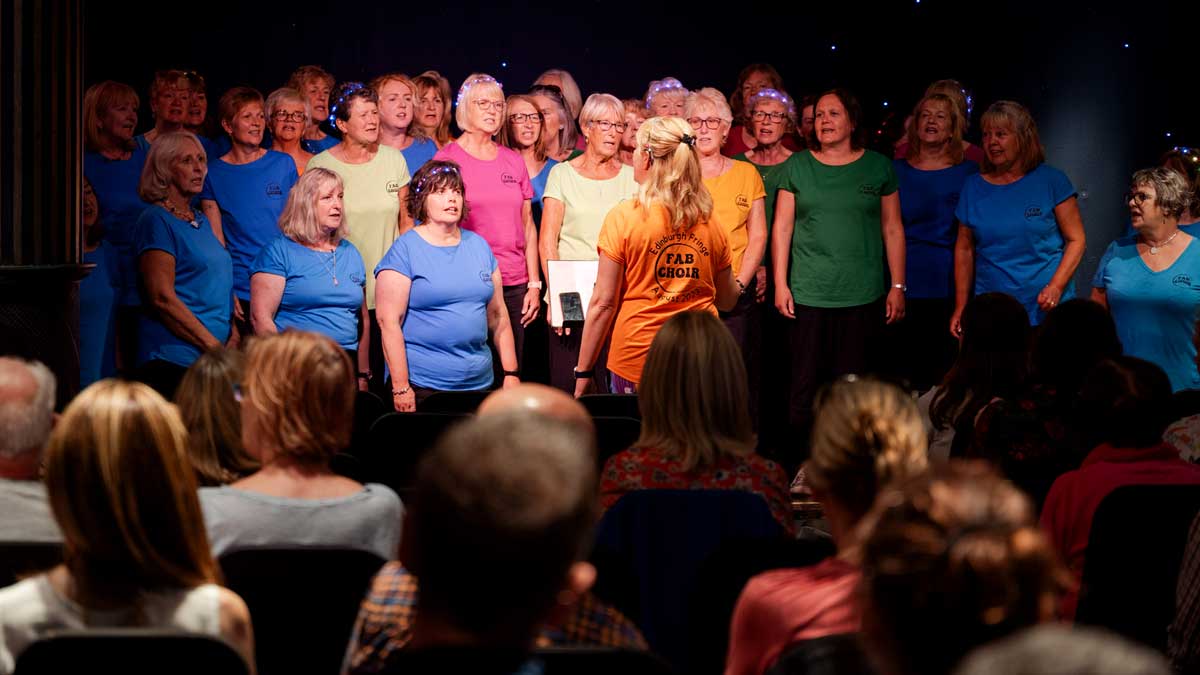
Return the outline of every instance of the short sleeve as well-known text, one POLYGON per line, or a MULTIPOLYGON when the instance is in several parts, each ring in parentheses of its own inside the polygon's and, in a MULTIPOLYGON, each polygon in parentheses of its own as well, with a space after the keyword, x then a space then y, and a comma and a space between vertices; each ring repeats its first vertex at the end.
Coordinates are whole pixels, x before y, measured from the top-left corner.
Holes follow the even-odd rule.
POLYGON ((517 172, 520 176, 520 187, 523 200, 532 200, 535 194, 532 185, 531 178, 521 156, 514 151, 512 151, 516 160, 515 164, 520 167, 517 172))
POLYGON ((394 241, 391 247, 374 270, 376 278, 382 270, 390 270, 398 272, 411 279, 413 275, 407 240, 407 236, 402 236, 394 241))
MULTIPOLYGON (((286 196, 298 181, 299 174, 294 161, 284 164, 284 195, 286 196)), ((284 158, 279 159, 282 163, 286 159, 291 159, 289 155, 284 158)))
POLYGON ((954 215, 957 221, 965 225, 970 225, 968 218, 970 200, 971 200, 974 182, 978 179, 978 174, 972 174, 966 178, 960 192, 954 215))
POLYGON ((748 172, 747 177, 749 185, 749 191, 751 195, 751 201, 766 198, 766 193, 765 186, 761 174, 749 163, 747 163, 748 172))
POLYGON ((732 253, 728 244, 728 240, 725 232, 723 228, 718 226, 716 227, 710 225, 708 229, 712 240, 713 258, 714 267, 713 269, 714 275, 722 270, 732 267, 732 253))
POLYGON ((899 186, 898 178, 893 163, 885 157, 881 156, 881 164, 883 171, 880 193, 881 196, 887 196, 893 194, 898 190, 899 186))
POLYGON ((161 250, 176 258, 178 253, 178 246, 172 229, 165 219, 165 214, 158 208, 149 208, 144 211, 138 222, 138 230, 137 251, 138 255, 150 250, 161 250))
POLYGON ((286 279, 288 275, 289 262, 283 245, 284 241, 283 237, 278 237, 265 245, 251 265, 251 274, 264 273, 276 275, 286 279))
POLYGON ((619 205, 607 213, 601 228, 597 242, 597 250, 619 264, 626 265, 627 259, 624 249, 624 244, 622 231, 624 209, 619 205))
POLYGON ((1053 203, 1056 206, 1077 194, 1070 180, 1065 173, 1056 168, 1043 165, 1047 171, 1047 178, 1053 203))
POLYGON ((1107 288, 1107 267, 1115 255, 1116 249, 1118 242, 1114 240, 1106 249, 1097 267, 1092 280, 1092 287, 1102 289, 1107 288))
POLYGON ((397 164, 396 171, 396 176, 400 186, 403 187, 411 183, 411 175, 407 163, 407 161, 401 152, 396 151, 395 155, 397 164))
POLYGON ((211 176, 211 172, 205 176, 205 178, 202 189, 198 196, 198 200, 207 200, 216 201, 215 191, 212 185, 211 176))
POLYGON ((799 161, 800 153, 794 153, 784 162, 785 166, 785 172, 781 181, 778 189, 784 190, 794 194, 799 191, 798 182, 798 178, 796 168, 799 161))
POLYGON ((563 193, 563 181, 562 174, 564 170, 565 163, 560 163, 551 168, 543 194, 543 199, 552 198, 565 203, 565 199, 563 193))

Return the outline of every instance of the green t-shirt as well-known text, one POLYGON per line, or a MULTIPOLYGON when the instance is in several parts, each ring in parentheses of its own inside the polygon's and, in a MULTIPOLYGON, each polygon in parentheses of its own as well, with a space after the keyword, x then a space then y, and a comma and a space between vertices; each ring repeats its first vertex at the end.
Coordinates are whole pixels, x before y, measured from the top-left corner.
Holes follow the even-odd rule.
POLYGON ((856 306, 871 303, 884 294, 884 251, 881 222, 881 197, 895 193, 899 187, 892 161, 881 154, 868 150, 857 160, 844 166, 829 166, 817 161, 809 150, 796 153, 785 163, 787 173, 780 186, 795 196, 795 215, 790 262, 790 286, 795 303, 813 307, 831 308, 856 306))
POLYGON ((745 161, 754 165, 762 178, 766 194, 764 202, 768 235, 768 250, 763 259, 763 264, 769 267, 770 263, 769 237, 773 223, 774 209, 778 190, 781 188, 788 171, 787 166, 798 153, 794 153, 781 163, 773 165, 762 165, 756 164, 747 159, 746 153, 742 153, 731 158, 735 160, 745 161))

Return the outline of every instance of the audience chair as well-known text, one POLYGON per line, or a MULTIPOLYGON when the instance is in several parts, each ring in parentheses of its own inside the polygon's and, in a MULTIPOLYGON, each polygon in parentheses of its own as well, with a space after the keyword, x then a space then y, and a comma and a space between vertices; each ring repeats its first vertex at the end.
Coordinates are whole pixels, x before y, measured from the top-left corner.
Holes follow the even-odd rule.
POLYGON ((388 404, 379 396, 369 391, 357 391, 354 410, 354 422, 351 449, 360 447, 367 442, 369 432, 371 427, 379 418, 392 411, 392 406, 388 404))
POLYGON ((30 645, 16 660, 14 675, 67 675, 77 673, 120 673, 124 675, 159 675, 166 672, 175 675, 248 675, 250 670, 240 654, 231 646, 214 636, 164 629, 90 629, 75 631, 55 631, 30 645))
POLYGON ((340 668, 361 602, 374 576, 385 561, 373 553, 347 549, 251 548, 225 553, 219 560, 227 587, 241 596, 248 606, 253 623, 258 675, 291 675, 297 673, 336 673, 340 668))
POLYGON ((6 587, 26 577, 50 569, 63 561, 62 544, 55 542, 9 542, 0 542, 0 587, 6 587))
POLYGON ((636 394, 592 394, 581 396, 579 400, 592 416, 615 417, 627 417, 640 420, 641 415, 636 394))
POLYGON ((599 572, 594 592, 601 599, 609 602, 638 624, 652 649, 681 671, 688 665, 690 651, 695 646, 690 634, 689 600, 698 590, 701 569, 705 561, 724 545, 747 545, 754 541, 784 539, 784 530, 771 515, 766 501, 760 495, 736 490, 641 490, 624 495, 599 521, 592 560, 599 572))
POLYGON ((670 675, 675 672, 661 659, 649 652, 589 647, 558 647, 539 649, 533 653, 484 647, 464 646, 444 646, 415 650, 407 649, 392 653, 382 675, 441 675, 445 673, 513 673, 536 672, 546 675, 670 675))
POLYGON ((419 411, 430 413, 457 414, 461 415, 474 414, 482 402, 492 392, 488 391, 440 391, 429 396, 418 407, 419 411))
POLYGON ((597 416, 593 418, 597 434, 598 468, 602 470, 607 460, 614 455, 631 447, 641 435, 641 425, 640 418, 597 416))
POLYGON ((1077 623, 1101 626, 1164 652, 1166 646, 1167 630, 1175 616, 1176 588, 1183 552, 1191 522, 1200 509, 1200 485, 1136 485, 1119 487, 1104 498, 1094 515, 1089 536, 1076 619, 1077 623))
POLYGON ((449 427, 467 417, 465 415, 417 412, 413 413, 389 413, 378 419, 371 428, 369 440, 356 456, 361 465, 362 482, 373 482, 385 484, 403 496, 409 493, 413 486, 419 461, 449 427))
POLYGON ((594 647, 553 647, 536 650, 535 655, 545 666, 544 675, 669 675, 675 672, 665 661, 653 653, 643 651, 594 647))
POLYGON ((871 668, 856 634, 839 634, 801 641, 790 647, 771 667, 766 670, 765 675, 873 675, 875 671, 871 668))

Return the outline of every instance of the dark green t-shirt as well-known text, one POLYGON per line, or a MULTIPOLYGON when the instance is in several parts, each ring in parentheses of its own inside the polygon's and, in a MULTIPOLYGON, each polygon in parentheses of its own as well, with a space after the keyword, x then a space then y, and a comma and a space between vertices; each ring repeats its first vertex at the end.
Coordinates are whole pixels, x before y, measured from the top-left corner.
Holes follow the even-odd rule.
POLYGON ((770 234, 773 223, 774 209, 778 190, 782 185, 788 172, 787 166, 793 159, 797 153, 793 153, 783 162, 773 165, 758 165, 748 160, 745 152, 733 157, 732 159, 750 162, 754 165, 762 177, 766 194, 765 199, 765 211, 768 236, 768 249, 763 259, 763 264, 769 267, 770 261, 770 234))
POLYGON ((809 151, 796 152, 785 164, 787 172, 779 187, 795 195, 795 216, 790 262, 790 286, 795 303, 813 307, 832 308, 856 306, 871 303, 884 294, 884 250, 881 226, 881 197, 897 192, 898 184, 891 160, 881 154, 868 150, 857 161, 841 166, 830 166, 817 161, 809 151))

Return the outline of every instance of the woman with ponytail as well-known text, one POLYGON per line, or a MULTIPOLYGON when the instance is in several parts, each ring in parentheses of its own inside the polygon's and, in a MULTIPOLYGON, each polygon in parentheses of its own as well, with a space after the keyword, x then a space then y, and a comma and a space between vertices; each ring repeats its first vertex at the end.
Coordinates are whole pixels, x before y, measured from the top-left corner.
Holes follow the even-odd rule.
POLYGON ((713 201, 702 181, 694 131, 682 118, 661 117, 648 120, 639 128, 634 156, 634 176, 641 186, 633 199, 622 201, 607 214, 598 237, 599 263, 597 279, 586 317, 576 374, 576 396, 588 393, 598 352, 612 329, 608 366, 613 393, 635 393, 650 345, 661 326, 676 313, 692 310, 711 312, 732 309, 744 288, 739 288, 731 270, 731 253, 724 230, 712 219, 713 201))

